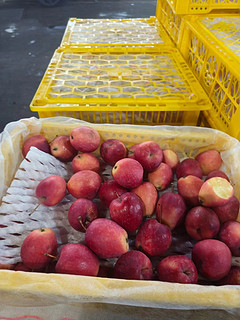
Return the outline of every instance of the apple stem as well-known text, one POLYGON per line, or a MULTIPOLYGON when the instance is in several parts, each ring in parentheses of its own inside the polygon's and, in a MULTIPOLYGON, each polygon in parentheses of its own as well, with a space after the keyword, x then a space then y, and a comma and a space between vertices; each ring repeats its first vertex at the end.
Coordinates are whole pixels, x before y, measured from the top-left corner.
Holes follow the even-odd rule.
POLYGON ((116 192, 118 191, 114 191, 114 192, 119 199, 120 197, 120 195, 116 192))
POLYGON ((79 222, 84 230, 86 231, 86 228, 83 223, 82 218, 80 215, 78 218, 79 222))
POLYGON ((29 213, 29 217, 30 216, 37 210, 41 203, 39 203, 33 210, 33 211, 29 213))
POLYGON ((52 255, 48 253, 44 253, 44 255, 49 257, 55 260, 57 260, 57 257, 52 255))

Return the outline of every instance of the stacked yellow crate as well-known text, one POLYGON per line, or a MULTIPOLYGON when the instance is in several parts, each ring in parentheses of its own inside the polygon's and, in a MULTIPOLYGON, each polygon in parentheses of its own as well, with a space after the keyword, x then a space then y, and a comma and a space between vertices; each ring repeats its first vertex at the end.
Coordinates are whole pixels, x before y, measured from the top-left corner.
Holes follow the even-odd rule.
POLYGON ((95 123, 134 124, 156 125, 160 124, 181 125, 196 125, 198 121, 200 112, 211 108, 211 104, 206 94, 166 32, 156 17, 143 19, 79 19, 71 18, 68 23, 60 46, 56 51, 51 61, 39 87, 31 103, 31 111, 38 111, 40 118, 61 115, 68 116, 95 123))
POLYGON ((186 18, 183 36, 179 45, 181 51, 185 59, 204 89, 208 94, 214 107, 203 113, 204 117, 212 127, 223 131, 240 140, 240 47, 240 14, 216 14, 207 16, 197 17, 191 20, 186 18))
POLYGON ((208 124, 212 127, 223 131, 239 139, 240 139, 240 44, 240 0, 220 1, 215 0, 204 2, 194 0, 184 1, 175 0, 170 1, 166 0, 159 0, 156 15, 167 31, 177 46, 196 77, 210 98, 214 108, 203 112, 202 125, 208 124))

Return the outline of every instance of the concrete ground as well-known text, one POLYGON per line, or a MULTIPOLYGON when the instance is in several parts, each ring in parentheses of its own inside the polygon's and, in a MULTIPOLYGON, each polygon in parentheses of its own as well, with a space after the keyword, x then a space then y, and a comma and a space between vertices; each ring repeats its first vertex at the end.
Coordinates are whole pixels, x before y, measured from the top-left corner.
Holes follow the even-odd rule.
POLYGON ((108 18, 143 18, 155 15, 157 0, 66 0, 64 4, 60 6, 52 8, 43 7, 35 0, 0 0, 0 133, 6 124, 12 121, 39 114, 30 111, 29 105, 42 78, 55 49, 59 46, 67 23, 70 17, 84 18, 97 18, 101 19, 108 18))

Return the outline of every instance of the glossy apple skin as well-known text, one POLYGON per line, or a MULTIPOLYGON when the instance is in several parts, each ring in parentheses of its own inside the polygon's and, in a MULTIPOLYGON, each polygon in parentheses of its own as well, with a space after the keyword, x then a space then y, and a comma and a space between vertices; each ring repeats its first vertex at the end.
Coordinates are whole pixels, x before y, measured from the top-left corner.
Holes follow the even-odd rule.
POLYGON ((229 221, 236 221, 239 213, 239 201, 234 195, 225 205, 221 206, 214 207, 212 208, 217 215, 220 221, 220 223, 223 223, 229 221))
POLYGON ((143 253, 139 251, 135 250, 131 250, 122 255, 117 261, 114 267, 113 275, 115 278, 131 280, 151 280, 153 276, 153 269, 152 264, 149 258, 143 253))
POLYGON ((32 146, 35 147, 40 150, 47 153, 50 153, 50 148, 49 144, 47 140, 44 136, 40 135, 36 135, 27 139, 24 143, 22 149, 22 153, 24 158, 25 158, 28 152, 32 146))
POLYGON ((139 144, 135 147, 134 154, 134 159, 140 162, 143 167, 145 171, 150 172, 154 171, 159 166, 162 161, 163 157, 163 152, 162 150, 156 142, 152 141, 146 141, 139 144))
POLYGON ((163 162, 170 166, 170 167, 174 172, 176 169, 176 168, 180 161, 178 156, 176 152, 170 149, 164 149, 163 152, 163 162))
POLYGON ((37 229, 29 233, 22 243, 21 249, 20 253, 23 264, 27 267, 33 270, 38 270, 44 268, 50 261, 52 259, 45 254, 55 255, 57 248, 57 241, 56 236, 53 230, 49 228, 43 228, 41 229, 37 229))
POLYGON ((100 143, 100 136, 98 132, 93 128, 85 126, 81 126, 73 129, 70 134, 70 141, 73 147, 77 150, 84 153, 89 153, 94 151, 99 147, 100 143))
POLYGON ((127 189, 122 187, 113 179, 109 179, 109 180, 104 181, 100 187, 98 194, 98 196, 102 203, 107 207, 109 207, 112 201, 117 198, 119 197, 123 194, 127 192, 127 189))
POLYGON ((166 164, 162 162, 158 167, 157 169, 152 172, 148 173, 148 179, 155 187, 158 191, 162 191, 166 189, 171 183, 173 179, 173 173, 171 168, 166 164))
POLYGON ((68 214, 68 220, 71 226, 76 230, 81 232, 85 232, 90 223, 95 219, 98 218, 98 210, 96 204, 92 201, 88 199, 80 198, 73 202, 69 209, 68 214))
POLYGON ((73 173, 75 173, 79 171, 88 170, 93 171, 98 173, 100 169, 100 163, 98 159, 94 154, 90 153, 79 153, 74 157, 72 161, 72 165, 73 173))
POLYGON ((57 204, 63 199, 66 194, 66 183, 64 179, 62 177, 58 176, 49 176, 41 181, 37 186, 35 192, 36 196, 42 204, 46 205, 47 206, 53 206, 57 204))
POLYGON ((208 280, 216 281, 222 279, 227 275, 230 270, 232 262, 232 257, 231 252, 227 245, 221 241, 213 239, 206 239, 198 242, 194 245, 192 252, 192 258, 198 270, 198 272, 208 280))
POLYGON ((97 194, 101 184, 101 178, 99 174, 93 171, 89 170, 84 170, 76 173, 70 178, 67 184, 67 188, 70 194, 76 198, 85 198, 90 200, 96 197, 97 194))
POLYGON ((185 202, 182 196, 176 193, 170 192, 166 192, 161 195, 158 200, 156 207, 156 217, 159 222, 165 224, 172 230, 176 227, 180 225, 184 218, 186 213, 187 209, 185 202))
POLYGON ((179 178, 184 177, 190 175, 196 176, 201 179, 202 179, 202 171, 198 161, 194 159, 190 158, 186 158, 188 159, 185 159, 178 164, 176 168, 176 173, 177 179, 181 179, 179 178))
POLYGON ((113 166, 116 162, 126 157, 127 157, 127 149, 123 143, 120 140, 116 139, 108 139, 101 144, 100 149, 100 154, 105 163, 106 163, 113 166))
POLYGON ((199 206, 193 208, 187 213, 185 221, 185 227, 187 232, 190 236, 192 238, 195 240, 199 241, 200 240, 214 238, 218 233, 220 229, 220 222, 215 212, 209 208, 199 206))
POLYGON ((226 221, 221 227, 219 234, 219 239, 227 245, 231 251, 232 255, 238 257, 240 257, 240 223, 236 221, 226 221))
POLYGON ((88 248, 84 245, 77 243, 68 243, 61 248, 60 255, 57 262, 55 269, 57 273, 68 274, 80 275, 89 276, 97 276, 99 269, 99 261, 95 254, 88 248))
POLYGON ((150 182, 143 182, 140 186, 136 188, 131 190, 131 192, 132 192, 139 196, 145 205, 144 216, 151 216, 154 212, 158 196, 158 194, 154 185, 150 182))
POLYGON ((219 177, 214 177, 204 182, 199 191, 199 193, 198 197, 201 205, 209 207, 213 207, 222 206, 228 203, 233 196, 234 194, 234 190, 232 186, 226 179, 219 177), (224 189, 224 195, 221 193, 224 189))
POLYGON ((203 175, 208 175, 211 171, 215 170, 219 170, 222 164, 222 160, 220 154, 217 150, 208 150, 203 152, 202 152, 195 157, 195 158, 199 163, 203 173, 203 175))
POLYGON ((200 205, 199 196, 198 198, 199 192, 204 182, 203 180, 197 177, 192 175, 187 175, 189 176, 179 178, 177 182, 177 186, 179 194, 183 197, 187 205, 187 206, 192 207, 200 205))
POLYGON ((59 136, 54 139, 50 144, 50 148, 51 154, 59 160, 63 162, 68 162, 72 161, 72 160, 77 153, 77 150, 74 149, 70 142, 70 140, 69 136, 63 135, 64 136, 59 136))
POLYGON ((116 258, 127 252, 129 248, 128 241, 128 235, 126 231, 119 225, 115 222, 109 219, 105 218, 99 218, 92 221, 88 227, 85 234, 85 241, 87 246, 100 258, 105 259, 112 258, 116 258))
POLYGON ((172 255, 174 256, 169 256, 160 261, 157 267, 157 272, 159 280, 162 281, 178 283, 191 284, 196 284, 198 281, 198 274, 197 269, 193 261, 186 256, 182 255, 172 255))
POLYGON ((168 226, 160 223, 154 218, 150 218, 150 219, 145 221, 141 226, 136 236, 135 243, 136 248, 143 250, 146 254, 150 256, 154 256, 163 255, 169 248, 171 244, 172 240, 172 236, 171 231, 168 226))
POLYGON ((143 217, 145 209, 144 204, 140 197, 135 194, 131 192, 127 192, 112 201, 109 207, 109 213, 112 220, 116 222, 121 226, 127 231, 129 232, 134 231, 139 227, 143 219, 143 217))
POLYGON ((132 189, 137 187, 142 183, 143 179, 143 175, 144 171, 142 165, 137 161, 133 159, 129 158, 126 158, 119 160, 114 166, 112 170, 112 175, 114 179, 118 184, 127 189, 132 189))
POLYGON ((211 178, 216 177, 220 177, 224 178, 228 181, 230 182, 229 178, 223 171, 219 170, 214 170, 212 171, 206 176, 205 181, 211 178))

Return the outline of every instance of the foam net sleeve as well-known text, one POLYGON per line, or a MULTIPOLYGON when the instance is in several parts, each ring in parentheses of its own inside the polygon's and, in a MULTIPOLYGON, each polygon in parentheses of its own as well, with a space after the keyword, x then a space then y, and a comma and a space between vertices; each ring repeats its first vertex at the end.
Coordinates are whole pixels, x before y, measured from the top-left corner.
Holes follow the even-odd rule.
POLYGON ((70 241, 81 241, 82 235, 74 230, 69 224, 67 217, 69 207, 75 199, 71 195, 67 194, 61 202, 55 206, 49 207, 41 205, 33 212, 39 202, 35 194, 35 190, 39 182, 48 176, 57 175, 62 176, 66 181, 72 176, 72 170, 70 165, 61 162, 51 155, 41 151, 36 148, 32 147, 27 155, 26 159, 23 160, 18 169, 10 186, 7 190, 6 194, 2 199, 2 203, 0 207, 0 264, 13 264, 20 261, 20 250, 22 243, 25 238, 32 230, 40 228, 52 228, 56 234, 58 243, 60 246, 70 241))

